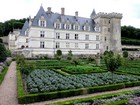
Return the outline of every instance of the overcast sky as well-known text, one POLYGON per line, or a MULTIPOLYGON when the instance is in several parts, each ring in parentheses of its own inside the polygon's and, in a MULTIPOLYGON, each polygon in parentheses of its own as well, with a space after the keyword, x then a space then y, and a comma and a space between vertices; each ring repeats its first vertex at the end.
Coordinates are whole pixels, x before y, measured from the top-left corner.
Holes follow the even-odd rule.
POLYGON ((61 10, 61 6, 65 8, 65 14, 68 15, 74 15, 76 10, 77 12, 78 10, 79 16, 84 17, 90 17, 90 15, 93 9, 95 9, 96 13, 101 12, 105 12, 109 13, 114 12, 122 13, 123 14, 122 25, 129 25, 133 26, 137 28, 140 28, 140 0, 0 0, 0 14, 1 12, 0 18, 0 22, 3 22, 7 20, 14 19, 18 19, 25 18, 30 17, 28 16, 34 17, 38 11, 41 5, 41 3, 46 11, 48 7, 51 7, 53 12, 58 12, 59 14, 61 10))

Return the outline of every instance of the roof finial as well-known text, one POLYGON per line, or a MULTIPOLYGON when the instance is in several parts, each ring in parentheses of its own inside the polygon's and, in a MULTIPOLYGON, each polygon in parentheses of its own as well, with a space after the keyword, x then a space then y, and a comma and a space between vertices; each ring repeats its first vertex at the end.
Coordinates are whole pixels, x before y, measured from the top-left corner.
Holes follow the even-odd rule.
POLYGON ((43 5, 43 3, 41 3, 41 8, 43 5))

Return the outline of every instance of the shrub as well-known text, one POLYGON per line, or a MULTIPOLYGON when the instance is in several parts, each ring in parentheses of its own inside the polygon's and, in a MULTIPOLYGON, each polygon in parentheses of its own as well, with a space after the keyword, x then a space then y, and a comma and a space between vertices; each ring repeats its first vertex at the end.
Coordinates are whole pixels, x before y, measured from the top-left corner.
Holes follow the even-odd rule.
POLYGON ((61 50, 57 50, 56 53, 56 55, 61 56, 62 55, 62 51, 61 50))
POLYGON ((128 57, 128 52, 126 51, 123 52, 123 57, 126 58, 128 57))
POLYGON ((7 52, 5 47, 4 44, 0 43, 0 62, 1 62, 5 61, 7 56, 7 52))

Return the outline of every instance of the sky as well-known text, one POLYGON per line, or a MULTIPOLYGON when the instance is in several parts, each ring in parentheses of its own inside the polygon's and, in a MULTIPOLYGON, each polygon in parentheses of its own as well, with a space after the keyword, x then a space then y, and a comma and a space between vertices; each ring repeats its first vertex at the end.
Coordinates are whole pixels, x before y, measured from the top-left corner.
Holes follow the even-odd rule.
POLYGON ((75 11, 78 11, 78 15, 81 17, 85 17, 89 18, 92 11, 95 9, 96 13, 101 12, 110 13, 115 12, 124 14, 123 15, 123 16, 121 24, 122 26, 126 25, 126 26, 130 25, 136 27, 136 28, 140 28, 140 0, 0 0, 0 14, 1 12, 0 18, 0 22, 5 22, 6 20, 15 19, 19 19, 26 18, 30 16, 33 18, 37 13, 41 5, 42 5, 47 12, 47 7, 51 7, 53 12, 61 13, 61 8, 64 7, 65 9, 65 14, 68 15, 75 15, 75 11))

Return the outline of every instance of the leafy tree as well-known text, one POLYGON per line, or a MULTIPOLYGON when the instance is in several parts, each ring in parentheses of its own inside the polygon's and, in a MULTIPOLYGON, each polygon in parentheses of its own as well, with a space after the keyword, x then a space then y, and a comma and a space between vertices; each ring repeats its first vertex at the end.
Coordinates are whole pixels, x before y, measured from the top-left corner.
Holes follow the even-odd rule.
POLYGON ((0 62, 2 62, 6 60, 7 54, 6 49, 3 43, 0 43, 0 62))
POLYGON ((112 84, 113 82, 113 74, 122 64, 122 59, 120 55, 112 55, 108 54, 104 56, 104 59, 107 70, 111 72, 112 74, 112 84))

